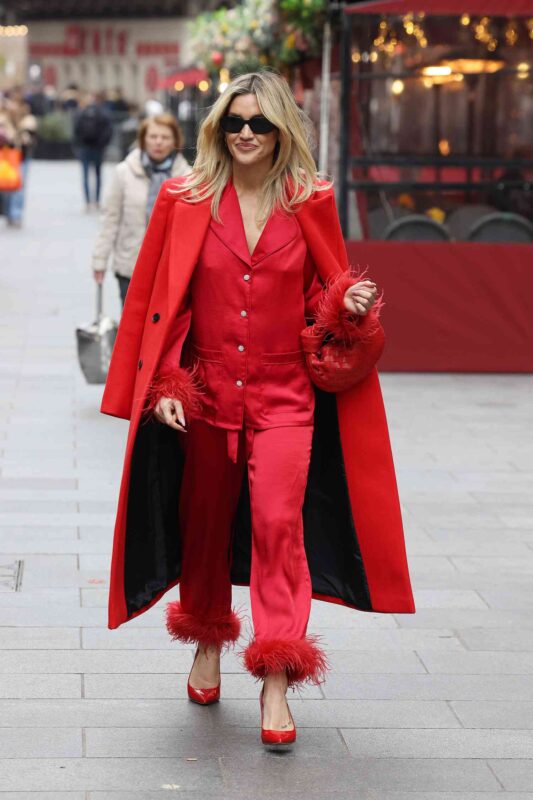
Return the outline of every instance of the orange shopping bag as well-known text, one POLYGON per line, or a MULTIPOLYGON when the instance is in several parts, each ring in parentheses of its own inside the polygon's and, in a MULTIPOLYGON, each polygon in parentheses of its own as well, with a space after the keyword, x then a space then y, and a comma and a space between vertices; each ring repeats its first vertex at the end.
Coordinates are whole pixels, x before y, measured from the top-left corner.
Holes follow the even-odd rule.
POLYGON ((21 158, 21 151, 15 148, 5 146, 0 148, 0 192, 16 191, 22 187, 22 178, 20 166, 21 158))

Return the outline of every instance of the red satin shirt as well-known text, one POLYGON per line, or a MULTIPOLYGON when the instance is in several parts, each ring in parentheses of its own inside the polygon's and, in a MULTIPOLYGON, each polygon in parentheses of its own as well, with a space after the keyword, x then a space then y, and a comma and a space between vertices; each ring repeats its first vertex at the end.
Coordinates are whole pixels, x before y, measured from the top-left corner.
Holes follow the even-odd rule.
POLYGON ((313 315, 322 293, 322 286, 296 217, 277 210, 271 214, 251 255, 248 248, 240 205, 231 177, 222 194, 219 209, 221 223, 211 219, 190 285, 187 299, 177 319, 161 362, 163 366, 178 363, 176 348, 181 349, 185 331, 190 326, 190 355, 194 361, 198 360, 204 393, 202 418, 211 424, 234 431, 240 430, 244 424, 257 430, 280 426, 313 424, 314 392, 300 346, 299 333, 313 315))

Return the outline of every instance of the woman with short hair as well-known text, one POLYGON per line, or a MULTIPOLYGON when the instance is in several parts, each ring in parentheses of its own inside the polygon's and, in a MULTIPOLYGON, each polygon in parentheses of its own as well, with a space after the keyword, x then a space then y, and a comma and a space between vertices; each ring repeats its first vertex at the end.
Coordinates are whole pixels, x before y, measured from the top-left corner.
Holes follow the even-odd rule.
POLYGON ((113 179, 105 195, 100 227, 92 257, 92 268, 96 282, 102 282, 111 256, 112 268, 118 282, 121 299, 123 305, 141 243, 143 239, 151 212, 161 185, 166 179, 180 177, 190 173, 191 167, 180 152, 183 146, 183 135, 175 118, 170 112, 143 120, 139 128, 136 147, 116 166, 113 179))

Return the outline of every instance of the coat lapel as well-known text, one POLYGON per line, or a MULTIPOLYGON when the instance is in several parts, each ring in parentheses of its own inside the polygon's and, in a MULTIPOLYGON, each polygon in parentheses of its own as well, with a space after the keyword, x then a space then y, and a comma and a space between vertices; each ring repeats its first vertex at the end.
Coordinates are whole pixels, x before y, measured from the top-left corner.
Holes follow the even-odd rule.
POLYGON ((173 317, 177 311, 185 294, 195 268, 208 227, 211 216, 211 197, 197 203, 190 203, 180 200, 175 202, 170 241, 170 249, 168 267, 168 304, 169 318, 173 317))
POLYGON ((325 281, 340 271, 347 271, 349 267, 347 253, 337 212, 333 190, 315 192, 308 200, 301 204, 297 212, 297 217, 312 258, 316 266, 321 279, 325 281))

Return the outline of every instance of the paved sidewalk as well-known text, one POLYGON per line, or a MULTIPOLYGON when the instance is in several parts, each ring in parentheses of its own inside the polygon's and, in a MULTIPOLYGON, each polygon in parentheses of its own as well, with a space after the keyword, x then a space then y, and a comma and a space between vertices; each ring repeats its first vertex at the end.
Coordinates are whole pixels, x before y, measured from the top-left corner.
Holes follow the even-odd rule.
MULTIPOLYGON (((0 800, 150 800, 163 797, 236 799, 479 800, 533 800, 533 447, 532 376, 382 375, 400 487, 418 613, 414 615, 373 615, 315 602, 309 630, 322 635, 334 669, 324 686, 289 695, 300 737, 291 755, 264 753, 259 742, 258 688, 231 653, 223 659, 223 700, 217 707, 199 708, 186 700, 185 685, 193 650, 170 642, 163 624, 164 602, 114 632, 106 628, 107 583, 113 519, 127 424, 97 413, 102 388, 85 385, 75 358, 74 327, 92 318, 94 289, 87 265, 97 220, 83 212, 77 164, 33 163, 30 178, 29 206, 25 230, 0 229, 0 756, 0 800)), ((109 312, 118 315, 118 290, 108 277, 109 312)), ((247 604, 247 589, 235 590, 236 604, 247 604)))

